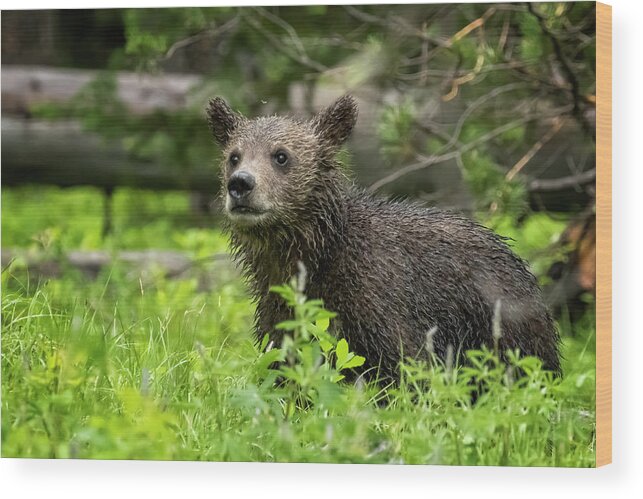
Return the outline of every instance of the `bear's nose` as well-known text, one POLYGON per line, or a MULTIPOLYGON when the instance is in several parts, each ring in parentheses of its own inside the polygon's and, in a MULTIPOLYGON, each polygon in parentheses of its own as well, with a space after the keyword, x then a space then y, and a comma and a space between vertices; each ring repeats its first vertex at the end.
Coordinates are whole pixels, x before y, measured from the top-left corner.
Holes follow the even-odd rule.
POLYGON ((252 191, 256 184, 254 176, 245 171, 238 171, 232 175, 228 183, 228 191, 231 197, 236 200, 240 200, 247 196, 252 191))

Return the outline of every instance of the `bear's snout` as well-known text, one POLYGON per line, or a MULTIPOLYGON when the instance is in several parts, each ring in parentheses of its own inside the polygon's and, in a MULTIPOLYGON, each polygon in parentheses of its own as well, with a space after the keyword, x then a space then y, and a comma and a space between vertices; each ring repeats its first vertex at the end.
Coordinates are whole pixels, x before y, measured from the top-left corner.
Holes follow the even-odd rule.
POLYGON ((233 174, 230 179, 227 186, 229 195, 236 201, 240 201, 247 197, 249 193, 253 190, 256 184, 255 177, 247 171, 238 171, 233 174))

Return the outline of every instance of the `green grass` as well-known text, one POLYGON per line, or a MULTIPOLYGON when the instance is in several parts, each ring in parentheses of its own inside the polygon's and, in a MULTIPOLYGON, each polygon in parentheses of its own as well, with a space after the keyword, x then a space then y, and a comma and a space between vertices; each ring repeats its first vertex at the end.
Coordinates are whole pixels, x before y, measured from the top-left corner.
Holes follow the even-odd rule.
MULTIPOLYGON (((537 359, 516 360, 514 366, 501 365, 493 352, 473 352, 470 368, 454 368, 439 364, 405 364, 401 385, 384 390, 375 384, 351 384, 339 379, 360 360, 351 356, 350 347, 325 333, 329 316, 318 303, 305 301, 294 288, 281 288, 295 308, 296 320, 283 325, 292 340, 280 348, 252 342, 251 329, 253 306, 241 281, 222 277, 210 290, 203 290, 196 277, 171 280, 154 273, 142 282, 118 264, 106 269, 93 281, 70 269, 58 280, 31 277, 18 261, 2 273, 2 457, 75 457, 79 458, 302 462, 410 463, 542 466, 594 466, 595 349, 593 317, 589 315, 574 326, 564 325, 564 378, 557 381, 541 370, 537 359), (483 388, 476 404, 470 403, 473 385, 483 388), (278 371, 270 367, 276 358, 285 361, 278 371), (521 379, 511 374, 519 368, 528 374, 521 379)), ((88 189, 68 192, 3 189, 3 247, 43 247, 42 231, 58 231, 59 237, 49 244, 61 249, 102 247, 100 240, 89 237, 98 222, 91 211, 100 196, 88 189), (57 208, 46 211, 34 203, 45 198, 57 208)), ((225 239, 214 229, 189 227, 186 197, 172 193, 164 195, 154 194, 146 215, 116 218, 116 231, 108 243, 115 248, 154 246, 181 249, 200 256, 211 245, 218 252, 225 239), (135 230, 155 219, 152 207, 158 200, 161 221, 139 242, 135 230)), ((141 194, 124 192, 120 214, 135 213, 141 194)))
POLYGON ((147 248, 183 250, 203 254, 226 251, 227 241, 218 231, 212 230, 213 221, 202 215, 195 214, 191 211, 189 198, 184 192, 155 192, 122 188, 114 192, 112 204, 113 231, 106 239, 102 238, 103 218, 105 197, 100 190, 92 188, 64 188, 31 186, 2 190, 2 246, 6 248, 15 247, 44 249, 54 252, 58 250, 73 249, 93 250, 98 249, 143 249, 147 248))

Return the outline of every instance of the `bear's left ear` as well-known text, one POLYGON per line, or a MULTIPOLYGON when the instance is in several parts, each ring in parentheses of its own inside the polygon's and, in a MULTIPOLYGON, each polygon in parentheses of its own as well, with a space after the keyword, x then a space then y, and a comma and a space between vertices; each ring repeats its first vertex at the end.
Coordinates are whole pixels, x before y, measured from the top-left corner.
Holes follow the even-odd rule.
POLYGON ((216 140, 222 147, 226 146, 234 132, 244 119, 240 114, 232 110, 225 100, 219 97, 210 100, 206 110, 209 126, 213 135, 216 140))
POLYGON ((311 123, 316 134, 328 145, 332 147, 340 147, 349 137, 357 120, 358 108, 355 99, 350 95, 344 95, 329 107, 323 110, 312 119, 311 123))

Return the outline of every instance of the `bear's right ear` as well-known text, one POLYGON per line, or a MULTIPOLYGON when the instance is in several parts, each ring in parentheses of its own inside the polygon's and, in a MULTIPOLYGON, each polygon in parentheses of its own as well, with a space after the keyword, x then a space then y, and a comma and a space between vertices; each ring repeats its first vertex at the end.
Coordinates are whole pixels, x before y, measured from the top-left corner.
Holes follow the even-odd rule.
POLYGON ((232 110, 228 104, 221 97, 215 97, 209 101, 206 111, 209 126, 213 135, 216 140, 222 147, 226 146, 235 130, 242 122, 244 118, 239 114, 232 110))
POLYGON ((354 98, 350 95, 344 95, 327 108, 323 110, 313 118, 311 122, 316 134, 328 145, 335 148, 340 147, 349 137, 356 123, 358 111, 357 104, 354 98))

